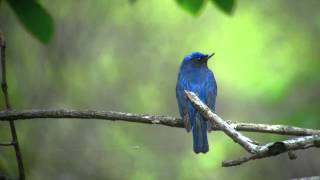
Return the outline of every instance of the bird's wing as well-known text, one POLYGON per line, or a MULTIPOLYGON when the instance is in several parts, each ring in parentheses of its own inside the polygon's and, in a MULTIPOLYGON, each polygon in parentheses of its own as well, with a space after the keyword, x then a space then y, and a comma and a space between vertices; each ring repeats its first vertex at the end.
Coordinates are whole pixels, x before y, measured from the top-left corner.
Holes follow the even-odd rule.
MULTIPOLYGON (((215 112, 215 107, 217 92, 217 85, 214 76, 212 72, 211 71, 207 77, 209 78, 206 81, 205 93, 205 102, 208 107, 214 112, 215 112)), ((208 120, 208 130, 211 131, 213 125, 208 120)))
POLYGON ((188 86, 189 86, 186 80, 181 76, 180 77, 179 75, 178 80, 176 87, 176 97, 178 102, 179 110, 181 116, 184 122, 185 127, 188 132, 191 130, 191 125, 188 113, 188 105, 189 103, 184 91, 184 90, 188 90, 188 86))

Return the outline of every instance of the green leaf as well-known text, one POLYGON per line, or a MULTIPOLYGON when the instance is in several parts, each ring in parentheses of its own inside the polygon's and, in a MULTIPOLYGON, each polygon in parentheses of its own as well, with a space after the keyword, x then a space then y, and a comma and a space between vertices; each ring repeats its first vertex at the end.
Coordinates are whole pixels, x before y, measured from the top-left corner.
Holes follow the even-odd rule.
POLYGON ((7 0, 7 1, 17 16, 19 20, 26 29, 36 38, 43 43, 48 43, 50 40, 52 36, 54 27, 53 26, 53 20, 49 13, 37 2, 33 0, 7 0))
POLYGON ((228 14, 232 14, 235 7, 236 1, 237 0, 211 0, 211 2, 212 2, 217 6, 223 11, 228 14))
POLYGON ((205 0, 176 0, 177 3, 185 10, 195 16, 196 15, 198 15, 201 9, 205 2, 205 0))

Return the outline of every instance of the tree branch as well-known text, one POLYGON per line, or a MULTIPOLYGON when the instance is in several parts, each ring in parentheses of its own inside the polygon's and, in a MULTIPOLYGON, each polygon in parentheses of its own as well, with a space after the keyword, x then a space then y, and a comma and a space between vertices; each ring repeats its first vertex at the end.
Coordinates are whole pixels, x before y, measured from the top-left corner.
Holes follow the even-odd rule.
MULTIPOLYGON (((122 121, 138 123, 151 124, 157 124, 167 126, 180 128, 184 128, 183 122, 181 118, 166 116, 143 114, 139 114, 129 113, 110 111, 104 111, 82 110, 84 111, 76 110, 70 110, 62 109, 60 110, 38 110, 16 111, 0 111, 0 121, 17 120, 39 119, 46 118, 65 118, 88 119, 95 119, 117 121, 122 121)), ((238 131, 242 131, 264 133, 269 133, 283 135, 287 135, 304 136, 311 135, 320 134, 320 130, 303 128, 291 126, 281 125, 258 124, 248 123, 239 123, 228 121, 228 124, 233 127, 238 131)), ((221 129, 217 127, 213 127, 213 130, 219 131, 221 129)))
POLYGON ((40 110, 18 111, 0 111, 0 121, 15 120, 39 119, 46 118, 64 118, 87 119, 89 120, 94 119, 106 120, 117 121, 122 121, 139 123, 150 124, 159 124, 172 127, 177 127, 181 128, 184 127, 181 119, 173 117, 167 116, 163 116, 143 114, 137 114, 120 112, 110 111, 105 111, 83 110, 73 110, 61 109, 59 110, 40 110))
MULTIPOLYGON (((223 162, 223 166, 227 167, 230 166, 238 165, 251 160, 277 155, 284 152, 291 152, 298 149, 305 149, 311 147, 319 147, 320 141, 320 130, 303 128, 291 126, 247 123, 238 123, 230 121, 225 121, 217 115, 212 112, 193 92, 186 92, 189 99, 200 113, 215 124, 212 130, 221 130, 223 131, 236 142, 249 152, 253 154, 252 155, 234 160, 223 162), (252 140, 237 131, 242 131, 266 133, 285 135, 305 136, 289 140, 266 144, 262 146, 257 144, 252 140)), ((85 110, 81 111, 77 110, 40 110, 18 111, 14 111, 10 110, 5 73, 5 61, 1 58, 2 70, 2 88, 5 99, 6 111, 0 111, 0 121, 9 121, 13 126, 12 130, 13 140, 11 143, 2 143, 0 146, 10 146, 12 145, 19 148, 16 137, 15 139, 13 134, 16 134, 13 122, 16 120, 21 120, 45 118, 66 118, 89 119, 95 119, 132 122, 148 124, 158 124, 173 127, 183 128, 184 126, 182 119, 168 116, 162 116, 143 114, 138 114, 108 111, 99 111, 85 110)), ((16 150, 17 158, 20 172, 21 169, 19 159, 21 160, 21 155, 19 150, 16 150)), ((22 176, 20 173, 20 179, 24 179, 23 166, 22 167, 22 176)), ((4 52, 2 49, 0 57, 4 57, 4 52)))
POLYGON ((303 128, 299 127, 283 125, 276 125, 264 124, 244 123, 235 123, 237 124, 231 123, 232 126, 237 130, 252 132, 259 132, 276 134, 283 135, 303 136, 313 135, 318 134, 320 134, 320 130, 314 129, 303 128))
POLYGON ((259 153, 247 156, 244 156, 234 160, 224 161, 222 162, 222 166, 225 167, 240 165, 251 160, 259 159, 278 155, 285 152, 289 152, 301 149, 305 149, 313 147, 320 147, 320 136, 318 135, 313 135, 315 136, 310 136, 300 137, 288 140, 276 142, 274 143, 269 143, 261 147, 263 150, 259 153))
POLYGON ((235 142, 239 144, 246 150, 251 153, 256 153, 258 150, 258 146, 252 143, 253 141, 248 138, 249 137, 244 136, 233 128, 232 126, 211 111, 209 107, 208 107, 203 103, 201 101, 194 93, 189 91, 185 91, 186 94, 189 99, 192 102, 193 106, 208 120, 213 122, 211 123, 217 126, 227 135, 235 142))
MULTIPOLYGON (((9 100, 8 88, 6 78, 6 68, 5 53, 6 43, 5 45, 5 40, 1 32, 0 33, 0 49, 1 57, 0 55, 1 61, 1 71, 2 77, 1 82, 1 86, 4 98, 5 108, 6 111, 10 110, 11 108, 9 100)), ((18 141, 18 139, 14 122, 15 121, 9 120, 9 123, 12 137, 12 141, 9 145, 13 145, 15 152, 16 157, 19 171, 19 178, 20 180, 24 180, 25 178, 24 169, 23 164, 22 157, 18 141)))
POLYGON ((226 167, 238 165, 247 162, 251 160, 263 158, 277 155, 282 153, 287 152, 291 153, 292 158, 292 151, 300 149, 306 149, 312 147, 320 147, 320 135, 318 134, 310 136, 297 137, 292 139, 282 141, 274 142, 263 145, 256 145, 252 143, 255 142, 251 140, 237 131, 225 121, 211 111, 193 92, 185 91, 187 96, 195 108, 208 120, 215 124, 222 130, 232 139, 243 147, 247 151, 253 154, 249 156, 239 158, 239 159, 228 161, 223 161, 222 166, 226 167))
MULTIPOLYGON (((232 166, 241 164, 248 161, 276 155, 285 152, 291 152, 298 149, 305 149, 311 147, 318 147, 319 142, 320 130, 303 128, 291 126, 261 124, 245 123, 239 123, 228 121, 226 122, 217 115, 211 112, 209 108, 199 100, 197 96, 191 92, 187 92, 188 96, 199 111, 201 113, 210 120, 213 120, 219 126, 214 126, 212 130, 222 130, 236 142, 243 146, 247 151, 253 154, 253 155, 230 161, 223 162, 223 167, 232 166), (289 140, 271 143, 261 146, 254 143, 255 141, 251 140, 245 136, 236 131, 242 131, 266 133, 285 135, 305 136, 289 140)), ((184 126, 182 119, 168 116, 162 116, 143 114, 138 114, 108 111, 99 111, 85 110, 81 111, 77 110, 68 110, 62 109, 60 110, 40 110, 18 111, 0 111, 0 121, 8 121, 32 119, 51 118, 61 118, 94 119, 131 122, 149 124, 156 124, 173 127, 183 128, 184 126)), ((5 143, 0 145, 5 146, 10 145, 10 143, 5 143)))

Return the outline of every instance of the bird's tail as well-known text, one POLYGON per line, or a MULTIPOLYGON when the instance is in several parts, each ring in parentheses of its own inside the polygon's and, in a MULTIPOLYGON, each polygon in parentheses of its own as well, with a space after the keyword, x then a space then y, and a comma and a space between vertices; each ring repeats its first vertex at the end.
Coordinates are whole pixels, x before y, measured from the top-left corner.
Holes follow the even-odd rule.
POLYGON ((209 151, 209 148, 207 136, 207 123, 199 113, 197 113, 196 112, 194 125, 192 130, 193 134, 193 148, 195 153, 201 153, 199 152, 205 153, 209 151))

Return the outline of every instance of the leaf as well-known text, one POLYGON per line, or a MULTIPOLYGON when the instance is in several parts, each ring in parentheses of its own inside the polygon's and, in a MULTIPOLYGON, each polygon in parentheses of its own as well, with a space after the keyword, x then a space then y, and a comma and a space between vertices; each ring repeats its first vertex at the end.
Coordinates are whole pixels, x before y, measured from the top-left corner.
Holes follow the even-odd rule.
POLYGON ((52 36, 54 27, 53 22, 53 20, 49 13, 37 2, 33 0, 7 0, 7 1, 17 16, 19 20, 26 29, 36 38, 43 43, 48 43, 50 40, 52 36))
POLYGON ((194 16, 198 15, 205 2, 205 0, 176 0, 176 1, 182 8, 190 13, 194 16))
POLYGON ((137 0, 129 0, 129 3, 134 4, 135 4, 137 0))
POLYGON ((232 14, 235 7, 236 1, 237 0, 211 0, 211 2, 212 2, 217 6, 223 11, 228 14, 232 14))

